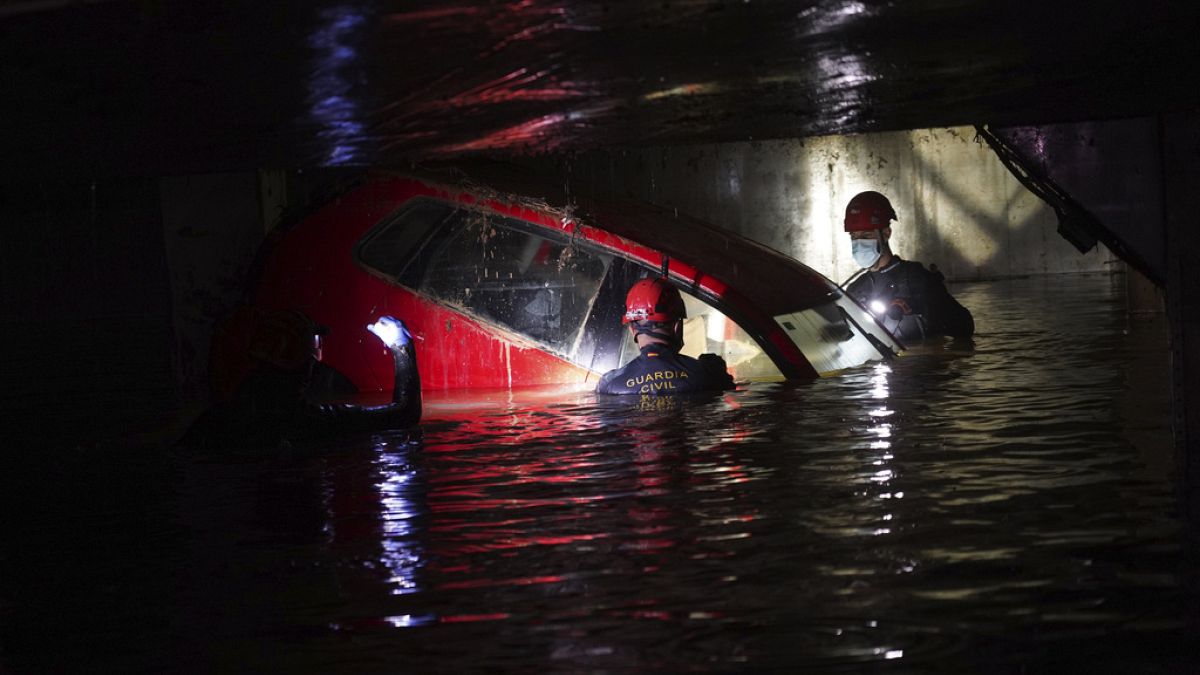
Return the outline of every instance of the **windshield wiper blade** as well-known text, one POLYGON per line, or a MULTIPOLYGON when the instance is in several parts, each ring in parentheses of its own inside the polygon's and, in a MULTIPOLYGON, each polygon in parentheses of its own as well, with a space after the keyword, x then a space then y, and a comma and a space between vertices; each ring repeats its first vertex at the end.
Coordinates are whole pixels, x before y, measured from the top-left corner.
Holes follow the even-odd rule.
MULTIPOLYGON (((864 336, 884 359, 891 360, 897 357, 898 353, 877 337, 862 327, 849 313, 843 306, 837 305, 844 319, 864 336)), ((897 339, 896 341, 902 350, 904 347, 897 339)))

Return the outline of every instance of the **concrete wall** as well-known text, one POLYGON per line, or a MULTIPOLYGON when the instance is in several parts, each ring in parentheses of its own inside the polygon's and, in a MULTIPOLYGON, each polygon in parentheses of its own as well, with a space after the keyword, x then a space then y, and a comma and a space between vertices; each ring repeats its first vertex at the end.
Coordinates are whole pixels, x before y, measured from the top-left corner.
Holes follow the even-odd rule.
POLYGON ((575 191, 610 189, 675 208, 729 228, 798 259, 840 282, 856 271, 841 224, 846 201, 858 191, 873 189, 888 195, 900 217, 893 230, 893 249, 904 257, 937 264, 952 281, 1058 273, 1120 270, 1120 261, 1102 246, 1082 255, 1056 233, 1057 220, 1053 211, 1016 181, 985 144, 974 140, 974 128, 962 127, 848 136, 660 148, 577 156, 565 166, 575 191))
POLYGON ((243 298, 245 276, 264 234, 263 206, 258 172, 164 177, 159 183, 166 256, 170 273, 175 343, 173 351, 175 372, 183 405, 197 405, 208 396, 208 353, 213 330, 217 321, 231 312, 243 298))
POLYGON ((1160 136, 1165 120, 1154 117, 1001 129, 995 132, 1020 154, 1030 170, 1048 177, 1097 218, 1107 233, 1092 233, 1112 246, 1124 259, 1162 283, 1167 276, 1166 263, 1163 192, 1163 145, 1160 136), (1107 235, 1118 240, 1115 244, 1107 235))
POLYGON ((307 213, 324 200, 324 194, 357 175, 358 171, 294 171, 273 169, 250 172, 164 177, 158 183, 173 313, 175 377, 179 387, 181 405, 186 409, 208 402, 209 350, 215 325, 245 300, 247 275, 266 233, 280 222, 297 215, 288 211, 293 205, 299 214, 307 213))

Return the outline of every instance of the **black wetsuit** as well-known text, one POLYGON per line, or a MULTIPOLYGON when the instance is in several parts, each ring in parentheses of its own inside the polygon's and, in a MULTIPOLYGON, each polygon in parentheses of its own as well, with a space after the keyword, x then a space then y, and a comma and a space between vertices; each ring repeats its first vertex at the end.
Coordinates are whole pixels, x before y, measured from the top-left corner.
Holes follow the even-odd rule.
POLYGON ((286 371, 266 365, 248 379, 238 390, 233 399, 212 408, 199 419, 180 443, 185 446, 206 449, 270 446, 284 440, 299 440, 355 431, 402 429, 415 425, 421 418, 420 380, 414 351, 411 345, 389 347, 394 363, 393 393, 391 402, 376 406, 318 403, 309 400, 304 393, 306 371, 286 371))
POLYGON ((641 354, 623 367, 605 373, 598 384, 596 391, 601 394, 617 394, 668 395, 727 390, 735 387, 732 377, 728 374, 724 360, 715 354, 704 354, 698 359, 679 354, 676 349, 663 344, 652 344, 641 348, 641 354))
POLYGON ((935 335, 946 335, 954 337, 970 337, 974 332, 974 322, 971 313, 953 298, 946 288, 941 274, 927 269, 918 262, 903 260, 895 255, 884 269, 864 273, 846 288, 848 293, 870 309, 872 301, 880 301, 889 309, 888 313, 880 318, 884 325, 902 341, 916 341, 935 335))

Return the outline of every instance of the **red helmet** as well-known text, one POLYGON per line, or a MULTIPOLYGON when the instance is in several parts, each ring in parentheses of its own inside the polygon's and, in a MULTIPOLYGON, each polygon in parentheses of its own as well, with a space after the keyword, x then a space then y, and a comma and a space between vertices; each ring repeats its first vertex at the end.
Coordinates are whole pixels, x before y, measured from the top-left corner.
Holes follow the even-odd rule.
POLYGON ((637 281, 629 290, 626 300, 626 311, 623 318, 623 323, 627 324, 634 321, 650 321, 660 323, 670 323, 676 320, 686 318, 686 312, 680 292, 663 278, 648 278, 637 281))
POLYGON ((897 219, 897 215, 887 198, 879 192, 871 191, 865 191, 854 196, 847 205, 844 223, 846 232, 867 231, 879 230, 889 227, 889 222, 897 219))

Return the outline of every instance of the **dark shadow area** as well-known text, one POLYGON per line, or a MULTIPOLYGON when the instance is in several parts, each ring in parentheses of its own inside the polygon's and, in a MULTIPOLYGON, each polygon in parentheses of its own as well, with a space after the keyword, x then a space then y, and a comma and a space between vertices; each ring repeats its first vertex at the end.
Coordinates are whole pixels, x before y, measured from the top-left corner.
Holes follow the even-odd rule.
POLYGON ((20 475, 0 474, 0 505, 12 516, 0 531, 0 664, 15 672, 243 671, 329 672, 594 670, 987 673, 1035 672, 1183 673, 1196 664, 1196 551, 1188 547, 1171 473, 1170 414, 1161 404, 1168 357, 1161 326, 1127 324, 1122 284, 1095 276, 966 283, 958 295, 979 310, 980 330, 970 346, 935 345, 897 360, 806 383, 759 384, 719 396, 647 407, 634 401, 584 398, 527 404, 513 400, 428 422, 419 441, 404 433, 354 434, 256 457, 132 454, 117 462, 102 452, 22 457, 20 475), (1050 302, 1059 308, 1053 316, 1026 310, 1050 302))
POLYGON ((1196 4, 1165 0, 1091 8, 1031 2, 813 3, 688 0, 667 3, 555 2, 545 0, 508 4, 418 2, 150 3, 122 0, 92 3, 18 2, 0 11, 5 36, 0 42, 0 79, 13 102, 0 116, 0 155, 23 159, 0 168, 4 176, 115 173, 148 175, 241 171, 259 168, 403 164, 414 159, 489 153, 507 156, 604 148, 752 140, 985 123, 998 126, 1120 118, 1194 108, 1200 97, 1187 83, 1200 79, 1200 53, 1192 29, 1200 18, 1196 4))
POLYGON ((143 430, 175 412, 178 401, 172 362, 172 308, 156 179, 107 179, 84 182, 52 181, 5 183, 0 189, 0 211, 6 224, 5 242, 0 251, 0 305, 6 346, 1 355, 5 385, 1 393, 5 424, 19 443, 39 443, 48 437, 87 442, 143 430))

